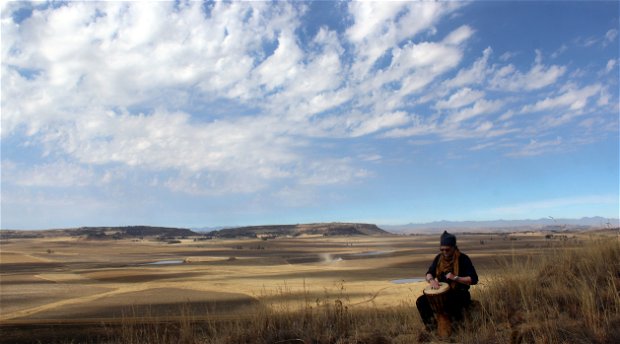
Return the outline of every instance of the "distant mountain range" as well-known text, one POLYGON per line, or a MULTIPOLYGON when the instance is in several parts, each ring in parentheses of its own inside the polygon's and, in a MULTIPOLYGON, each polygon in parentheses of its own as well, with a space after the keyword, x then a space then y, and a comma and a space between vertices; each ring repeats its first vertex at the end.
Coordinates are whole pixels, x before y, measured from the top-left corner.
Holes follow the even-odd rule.
POLYGON ((389 232, 402 234, 413 233, 437 233, 446 230, 450 230, 458 232, 473 231, 483 232, 498 231, 550 230, 563 230, 611 228, 618 228, 620 225, 620 220, 616 218, 590 217, 586 217, 579 219, 557 219, 549 217, 549 218, 518 220, 473 221, 440 221, 425 223, 412 223, 401 225, 381 225, 382 228, 389 232))

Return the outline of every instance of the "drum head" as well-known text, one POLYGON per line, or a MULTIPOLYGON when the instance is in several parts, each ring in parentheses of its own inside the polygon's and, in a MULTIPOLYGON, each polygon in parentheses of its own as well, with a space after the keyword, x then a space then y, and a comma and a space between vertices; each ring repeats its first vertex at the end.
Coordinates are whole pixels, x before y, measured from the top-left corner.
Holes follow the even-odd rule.
POLYGON ((426 287, 425 288, 423 292, 427 295, 434 295, 441 294, 449 290, 449 286, 448 284, 444 282, 440 282, 439 285, 439 289, 432 289, 430 284, 426 287))

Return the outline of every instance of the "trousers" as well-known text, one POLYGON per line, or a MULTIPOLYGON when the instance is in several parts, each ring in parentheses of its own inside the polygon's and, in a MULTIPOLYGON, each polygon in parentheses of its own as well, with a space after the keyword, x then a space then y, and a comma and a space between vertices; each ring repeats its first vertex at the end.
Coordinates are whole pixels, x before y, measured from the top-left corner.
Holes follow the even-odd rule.
MULTIPOLYGON (((453 323, 462 320, 464 311, 471 305, 471 297, 469 291, 465 290, 458 290, 454 289, 449 291, 446 297, 446 302, 444 303, 445 311, 449 316, 453 323)), ((416 300, 416 305, 421 318, 426 327, 433 330, 437 325, 433 310, 431 307, 426 295, 422 295, 416 300)))

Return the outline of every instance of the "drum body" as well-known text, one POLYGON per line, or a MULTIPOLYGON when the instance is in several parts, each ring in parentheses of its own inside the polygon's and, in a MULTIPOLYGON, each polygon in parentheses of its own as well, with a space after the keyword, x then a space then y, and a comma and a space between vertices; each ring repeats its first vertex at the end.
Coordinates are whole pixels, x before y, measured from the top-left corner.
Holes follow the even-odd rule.
POLYGON ((445 338, 449 337, 451 333, 451 325, 449 316, 447 310, 448 291, 450 290, 450 286, 446 283, 440 281, 439 285, 440 285, 439 289, 432 289, 430 285, 426 287, 423 291, 427 298, 430 306, 434 313, 437 321, 437 329, 439 337, 445 338))
POLYGON ((446 314, 445 305, 446 301, 447 303, 447 298, 448 292, 450 288, 448 284, 440 281, 439 285, 440 285, 439 289, 432 289, 430 285, 424 289, 424 293, 428 300, 431 307, 436 314, 446 314))

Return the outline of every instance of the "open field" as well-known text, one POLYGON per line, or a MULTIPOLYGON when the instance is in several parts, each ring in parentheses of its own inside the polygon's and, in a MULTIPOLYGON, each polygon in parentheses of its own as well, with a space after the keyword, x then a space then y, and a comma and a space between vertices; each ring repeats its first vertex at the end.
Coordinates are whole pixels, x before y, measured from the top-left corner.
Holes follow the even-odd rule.
MULTIPOLYGON (((415 308, 415 300, 422 292, 426 282, 394 283, 393 280, 422 277, 437 251, 439 236, 422 236, 356 237, 322 237, 195 241, 187 238, 177 245, 151 240, 113 240, 99 241, 65 237, 5 240, 1 244, 0 259, 0 326, 2 342, 35 341, 62 331, 72 331, 81 324, 91 326, 118 326, 134 321, 187 321, 198 322, 251 318, 258 309, 280 312, 298 311, 311 306, 319 308, 340 299, 347 311, 403 309, 410 314, 412 337, 421 327, 415 308)), ((618 240, 614 233, 563 233, 562 237, 546 238, 547 233, 487 234, 458 234, 459 249, 471 256, 482 282, 471 290, 475 299, 485 296, 482 292, 506 274, 506 267, 524 265, 555 247, 570 250, 605 236, 612 242, 618 240)))

